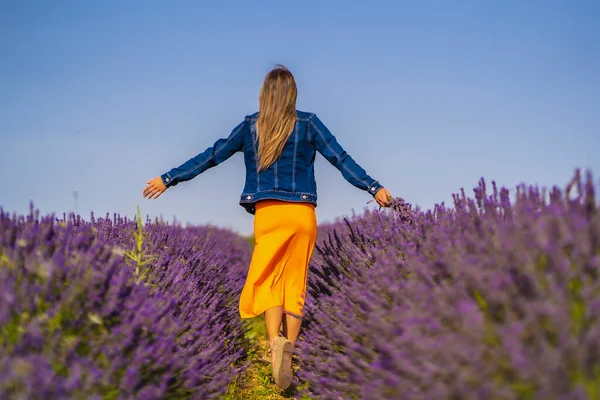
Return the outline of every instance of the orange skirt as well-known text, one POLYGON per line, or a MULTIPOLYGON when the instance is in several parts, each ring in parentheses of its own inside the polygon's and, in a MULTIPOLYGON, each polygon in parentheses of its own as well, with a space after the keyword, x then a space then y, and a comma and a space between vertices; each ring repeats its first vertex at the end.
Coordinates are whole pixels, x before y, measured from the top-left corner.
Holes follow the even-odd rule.
POLYGON ((240 297, 239 310, 241 318, 257 317, 271 307, 282 306, 285 313, 302 318, 302 310, 304 306, 309 262, 316 242, 317 230, 316 212, 313 204, 287 202, 275 200, 264 200, 257 202, 254 223, 254 233, 255 245, 245 284, 240 297))

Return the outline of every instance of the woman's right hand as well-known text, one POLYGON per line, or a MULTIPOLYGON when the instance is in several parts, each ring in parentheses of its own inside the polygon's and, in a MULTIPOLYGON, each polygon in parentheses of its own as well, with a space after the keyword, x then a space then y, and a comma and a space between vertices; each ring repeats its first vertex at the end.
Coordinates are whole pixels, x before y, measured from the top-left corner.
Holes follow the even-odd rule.
POLYGON ((389 191, 385 188, 380 188, 382 189, 378 190, 374 197, 375 197, 376 202, 382 207, 390 207, 393 198, 389 191))
POLYGON ((143 197, 150 199, 155 199, 159 197, 167 188, 162 181, 160 176, 146 182, 147 184, 143 191, 143 197))

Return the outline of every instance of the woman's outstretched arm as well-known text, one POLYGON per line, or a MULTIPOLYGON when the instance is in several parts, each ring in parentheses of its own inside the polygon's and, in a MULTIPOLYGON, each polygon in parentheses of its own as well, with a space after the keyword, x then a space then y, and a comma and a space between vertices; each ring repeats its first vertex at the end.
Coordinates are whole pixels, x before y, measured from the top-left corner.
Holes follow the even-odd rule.
POLYGON ((328 161, 340 171, 345 179, 354 186, 370 193, 381 207, 387 207, 390 205, 391 195, 388 190, 381 185, 378 181, 369 176, 363 168, 344 150, 335 137, 316 115, 312 114, 310 118, 311 137, 316 148, 328 161))
POLYGON ((218 140, 210 147, 203 152, 190 159, 178 167, 172 169, 165 173, 146 182, 147 185, 143 191, 143 197, 151 199, 156 199, 169 187, 174 186, 181 182, 190 180, 208 169, 213 167, 223 162, 239 151, 243 151, 243 130, 248 128, 245 120, 236 126, 227 138, 222 138, 218 140))

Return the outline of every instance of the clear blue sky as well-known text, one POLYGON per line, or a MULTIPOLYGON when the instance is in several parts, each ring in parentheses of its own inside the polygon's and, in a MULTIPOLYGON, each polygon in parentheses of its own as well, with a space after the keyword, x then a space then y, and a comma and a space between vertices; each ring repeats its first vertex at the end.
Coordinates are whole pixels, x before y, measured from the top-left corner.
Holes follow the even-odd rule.
MULTIPOLYGON (((87 218, 90 212, 133 215, 138 204, 145 214, 197 224, 212 223, 250 234, 253 220, 237 203, 245 180, 242 154, 149 202, 140 196, 146 180, 182 163, 226 135, 247 114, 256 112, 258 91, 264 75, 276 63, 286 64, 296 76, 299 88, 298 109, 317 113, 357 162, 398 196, 427 209, 464 187, 470 193, 481 176, 511 188, 521 182, 564 186, 576 167, 589 168, 600 178, 600 1, 592 1, 282 1, 62 1, 0 0, 0 206, 9 211, 27 212, 30 199, 44 213, 74 210, 74 191, 78 192, 77 211, 87 218)), ((351 186, 321 156, 316 164, 319 195, 318 218, 322 222, 363 210, 371 196, 351 186)))

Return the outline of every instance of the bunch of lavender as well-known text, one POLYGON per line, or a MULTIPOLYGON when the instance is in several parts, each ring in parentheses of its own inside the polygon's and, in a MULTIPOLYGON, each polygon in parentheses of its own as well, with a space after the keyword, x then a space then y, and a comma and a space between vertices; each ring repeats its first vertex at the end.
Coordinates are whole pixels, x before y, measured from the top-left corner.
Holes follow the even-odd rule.
POLYGON ((395 212, 392 214, 401 220, 399 221, 410 224, 413 224, 418 215, 418 210, 413 210, 412 205, 406 202, 401 198, 394 198, 391 203, 390 208, 395 212))
MULTIPOLYGON (((375 211, 352 221, 355 237, 364 237, 365 241, 353 243, 346 226, 338 250, 347 254, 330 254, 330 260, 356 260, 324 294, 307 301, 311 329, 303 331, 300 341, 302 365, 299 375, 308 385, 307 394, 323 399, 358 398, 562 399, 592 399, 600 397, 600 324, 597 317, 600 306, 600 283, 597 276, 600 263, 600 217, 591 176, 584 181, 578 174, 565 193, 555 188, 547 194, 535 187, 521 187, 512 205, 507 190, 494 188, 489 196, 483 179, 474 191, 474 199, 456 194, 453 209, 437 206, 433 211, 417 214, 414 223, 375 211), (578 188, 575 198, 569 195, 573 188, 578 188)), ((314 267, 325 271, 332 268, 326 264, 314 267)), ((315 262, 324 261, 322 254, 315 262)))

